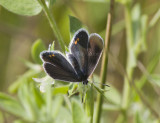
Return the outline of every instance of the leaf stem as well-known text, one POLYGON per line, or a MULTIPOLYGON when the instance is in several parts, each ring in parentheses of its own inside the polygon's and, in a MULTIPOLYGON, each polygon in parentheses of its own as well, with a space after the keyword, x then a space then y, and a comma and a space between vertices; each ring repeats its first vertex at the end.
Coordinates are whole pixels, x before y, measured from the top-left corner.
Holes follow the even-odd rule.
POLYGON ((65 44, 62 37, 57 25, 56 22, 54 18, 50 12, 44 0, 37 0, 43 9, 44 12, 48 20, 53 31, 55 35, 58 40, 60 46, 63 52, 65 52, 65 44))
POLYGON ((122 108, 124 112, 124 120, 127 120, 127 116, 126 111, 128 107, 129 103, 129 99, 131 98, 129 98, 131 91, 128 79, 131 80, 132 80, 132 77, 134 69, 132 58, 134 53, 133 50, 133 31, 132 27, 131 12, 130 2, 127 2, 125 6, 125 13, 126 25, 127 41, 127 63, 126 70, 128 77, 127 79, 125 76, 123 90, 122 104, 122 108))
MULTIPOLYGON (((105 84, 107 78, 106 73, 107 73, 108 57, 108 52, 110 41, 112 26, 112 19, 114 7, 114 0, 111 0, 110 5, 110 12, 108 14, 106 29, 105 44, 103 56, 102 61, 101 72, 100 79, 102 84, 101 85, 102 90, 104 88, 103 84, 105 84)), ((100 94, 98 94, 97 97, 96 113, 95 118, 95 123, 99 123, 100 121, 101 114, 102 112, 103 96, 100 94)))

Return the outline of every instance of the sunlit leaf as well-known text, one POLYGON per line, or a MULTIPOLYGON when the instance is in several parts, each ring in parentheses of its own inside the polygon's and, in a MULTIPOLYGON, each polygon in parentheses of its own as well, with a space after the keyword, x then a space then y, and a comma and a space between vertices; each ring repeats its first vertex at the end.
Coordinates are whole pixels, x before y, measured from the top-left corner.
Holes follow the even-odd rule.
POLYGON ((65 50, 66 52, 70 52, 68 47, 65 46, 65 50))
POLYGON ((56 1, 57 0, 46 0, 46 4, 49 8, 53 6, 56 1))
POLYGON ((40 5, 37 0, 0 0, 0 5, 1 5, 5 8, 12 12, 20 15, 24 15, 31 16, 36 15, 40 13, 42 9, 40 5))
POLYGON ((49 86, 53 86, 55 81, 49 76, 48 75, 42 78, 33 78, 34 81, 38 83, 39 83, 40 88, 39 86, 39 88, 42 93, 46 92, 48 88, 48 86, 51 87, 49 86))
POLYGON ((55 49, 55 41, 53 41, 52 45, 51 43, 51 48, 50 49, 51 51, 55 49))
POLYGON ((69 86, 62 86, 58 87, 54 87, 52 93, 53 95, 60 94, 67 94, 69 89, 69 86))

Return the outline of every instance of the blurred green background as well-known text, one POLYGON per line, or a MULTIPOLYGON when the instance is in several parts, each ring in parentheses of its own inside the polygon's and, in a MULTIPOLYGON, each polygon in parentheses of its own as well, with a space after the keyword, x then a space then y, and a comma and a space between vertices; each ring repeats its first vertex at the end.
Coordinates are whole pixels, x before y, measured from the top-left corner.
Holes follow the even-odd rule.
MULTIPOLYGON (((128 55, 130 50, 135 50, 133 59, 129 59, 132 63, 134 71, 130 78, 135 82, 140 83, 140 88, 138 83, 137 85, 145 96, 151 106, 160 114, 160 64, 159 60, 160 56, 160 0, 128 0, 129 5, 127 6, 126 0, 116 0, 114 7, 114 12, 112 26, 112 31, 111 40, 109 48, 109 59, 107 77, 107 83, 111 86, 106 93, 107 98, 113 97, 117 103, 122 99, 125 76, 123 70, 127 69, 127 63, 128 55), (128 23, 127 12, 127 7, 130 13, 130 21, 132 25, 133 47, 128 47, 127 41, 129 36, 126 27, 128 23), (120 96, 116 98, 112 92, 113 89, 116 89, 116 93, 120 96), (136 61, 136 65, 134 67, 134 60, 136 61), (136 43, 141 41, 141 44, 136 43), (141 84, 143 80, 143 84, 141 84)), ((56 38, 43 11, 36 15, 30 16, 19 15, 11 12, 2 6, 0 6, 0 86, 0 91, 3 92, 8 93, 8 88, 29 69, 23 62, 24 59, 35 63, 31 55, 31 49, 32 45, 37 39, 41 39, 44 43, 47 49, 48 45, 54 41, 55 41, 55 50, 61 50, 59 46, 56 38)), ((70 38, 70 22, 69 17, 73 16, 80 20, 89 33, 97 33, 101 35, 104 40, 105 38, 106 25, 107 19, 107 15, 109 11, 109 0, 57 0, 51 5, 50 10, 55 19, 64 41, 66 46, 69 46, 70 38)), ((129 100, 130 102, 128 109, 128 121, 122 120, 121 116, 124 112, 120 109, 109 109, 107 103, 104 107, 101 123, 125 122, 132 123, 158 123, 160 118, 154 116, 147 106, 140 101, 139 96, 136 95, 133 88, 132 94, 129 100)), ((8 117, 8 123, 12 122, 18 118, 7 113, 7 116, 3 115, 1 117, 8 117)), ((95 76, 99 75, 101 71, 101 60, 95 72, 95 76)), ((2 118, 1 122, 5 122, 4 118, 2 118)), ((38 76, 43 78, 43 74, 38 76)), ((16 97, 14 93, 12 97, 16 97)))

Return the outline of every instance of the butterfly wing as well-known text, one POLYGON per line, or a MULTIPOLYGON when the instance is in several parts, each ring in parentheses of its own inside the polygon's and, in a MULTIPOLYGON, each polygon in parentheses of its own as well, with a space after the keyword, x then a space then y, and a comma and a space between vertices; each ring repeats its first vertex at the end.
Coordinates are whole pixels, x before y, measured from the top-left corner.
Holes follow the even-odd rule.
POLYGON ((48 52, 50 51, 43 51, 40 55, 40 56, 44 63, 43 66, 47 74, 53 78, 54 79, 66 81, 73 82, 79 82, 79 80, 77 75, 73 67, 72 66, 64 56, 60 52, 56 51, 48 52))
POLYGON ((101 54, 102 54, 103 46, 103 40, 98 34, 94 33, 92 34, 91 34, 89 38, 88 51, 88 68, 87 75, 90 76, 96 67, 100 58, 101 54))
POLYGON ((81 72, 80 67, 77 60, 76 59, 73 55, 74 54, 69 54, 71 53, 67 54, 67 57, 71 63, 77 74, 80 79, 83 75, 82 70, 81 72))
POLYGON ((77 31, 72 40, 70 44, 70 51, 72 55, 73 53, 73 55, 77 61, 79 65, 80 69, 85 76, 87 73, 87 66, 88 62, 87 57, 89 56, 87 56, 88 40, 89 39, 88 32, 86 30, 82 29, 81 29, 77 31))

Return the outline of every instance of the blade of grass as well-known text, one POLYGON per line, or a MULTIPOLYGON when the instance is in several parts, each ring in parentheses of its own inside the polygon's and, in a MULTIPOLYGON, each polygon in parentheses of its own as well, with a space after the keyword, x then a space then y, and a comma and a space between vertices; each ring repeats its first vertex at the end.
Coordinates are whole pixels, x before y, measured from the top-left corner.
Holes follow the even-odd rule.
POLYGON ((58 40, 59 44, 62 49, 63 52, 65 52, 65 44, 59 30, 57 26, 56 22, 54 18, 51 14, 44 0, 37 0, 43 9, 44 12, 47 17, 48 20, 53 31, 55 35, 58 40))
MULTIPOLYGON (((102 90, 104 88, 103 84, 105 84, 107 76, 106 75, 107 71, 108 59, 108 52, 110 40, 112 27, 112 18, 114 7, 114 0, 111 0, 110 5, 110 12, 108 14, 106 29, 105 43, 104 52, 102 61, 102 65, 101 70, 102 68, 101 75, 101 79, 100 79, 102 84, 101 85, 102 90)), ((102 111, 103 97, 101 94, 98 94, 97 99, 96 112, 95 119, 95 123, 99 123, 100 121, 101 113, 102 111)))

